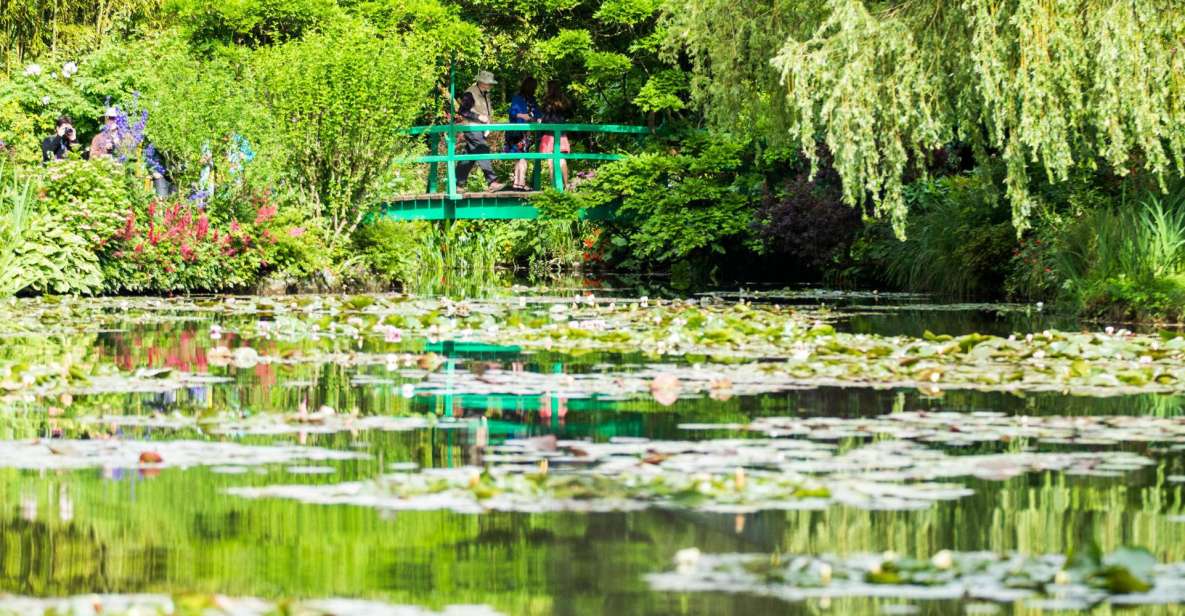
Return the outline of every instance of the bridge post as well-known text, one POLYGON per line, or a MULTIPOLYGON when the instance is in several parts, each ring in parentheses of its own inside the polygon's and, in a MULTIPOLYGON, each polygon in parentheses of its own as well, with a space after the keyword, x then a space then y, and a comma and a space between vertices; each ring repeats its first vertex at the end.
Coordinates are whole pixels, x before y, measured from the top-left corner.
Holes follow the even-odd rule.
POLYGON ((448 200, 457 200, 461 198, 457 190, 456 171, 456 129, 455 116, 457 111, 456 107, 455 57, 450 60, 449 77, 450 81, 449 86, 450 103, 449 126, 446 138, 447 144, 447 158, 448 200))
POLYGON ((553 130, 553 143, 552 160, 553 184, 556 190, 560 192, 564 192, 563 176, 561 172, 561 166, 562 158, 560 142, 562 135, 561 130, 553 130))
MULTIPOLYGON (((433 194, 436 192, 438 183, 437 177, 438 163, 434 162, 429 165, 427 184, 427 194, 433 194)), ((435 154, 439 153, 440 139, 439 133, 432 133, 429 140, 430 146, 430 153, 435 154)))
POLYGON ((456 138, 455 127, 451 122, 446 137, 447 159, 446 165, 447 167, 448 200, 456 200, 460 198, 457 188, 457 178, 456 169, 457 161, 455 160, 456 138))

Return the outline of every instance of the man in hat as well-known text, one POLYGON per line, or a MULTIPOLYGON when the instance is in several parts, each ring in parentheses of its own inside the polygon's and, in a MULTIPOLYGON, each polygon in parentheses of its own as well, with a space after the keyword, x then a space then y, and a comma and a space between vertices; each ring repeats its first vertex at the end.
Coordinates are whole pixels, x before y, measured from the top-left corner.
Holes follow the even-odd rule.
MULTIPOLYGON (((474 84, 464 93, 472 96, 473 102, 472 108, 467 110, 465 122, 472 124, 491 124, 492 108, 489 93, 497 83, 492 73, 483 69, 478 74, 474 84)), ((480 168, 487 180, 489 190, 493 192, 501 190, 506 185, 496 181, 496 175, 489 160, 476 161, 476 165, 480 168)), ((468 154, 489 153, 489 148, 485 141, 484 137, 488 135, 488 131, 478 133, 474 132, 474 137, 480 134, 482 139, 474 139, 466 138, 464 153, 468 154)), ((458 163, 458 177, 466 177, 474 164, 473 160, 458 163)))
POLYGON ((110 158, 123 139, 119 131, 117 120, 120 114, 116 107, 109 107, 104 115, 105 124, 92 140, 90 147, 90 159, 95 160, 102 158, 110 158))

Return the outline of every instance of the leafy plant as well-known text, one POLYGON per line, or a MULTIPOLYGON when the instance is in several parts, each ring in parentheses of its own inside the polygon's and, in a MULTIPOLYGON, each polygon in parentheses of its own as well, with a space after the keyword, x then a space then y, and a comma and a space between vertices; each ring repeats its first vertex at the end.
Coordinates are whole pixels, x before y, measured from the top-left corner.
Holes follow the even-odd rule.
POLYGON ((759 247, 753 236, 755 206, 761 179, 744 173, 751 168, 746 142, 720 137, 690 137, 668 151, 645 153, 603 166, 567 198, 574 199, 573 208, 613 208, 616 216, 602 240, 609 258, 627 266, 664 265, 683 260, 725 255, 730 247, 740 246, 754 251, 759 247))
POLYGON ((430 99, 425 96, 432 84, 435 42, 415 35, 381 37, 365 23, 309 36, 258 53, 257 64, 262 92, 284 158, 287 174, 303 189, 329 221, 329 245, 336 246, 360 224, 385 173, 397 158, 412 149, 413 139, 405 133, 430 99))

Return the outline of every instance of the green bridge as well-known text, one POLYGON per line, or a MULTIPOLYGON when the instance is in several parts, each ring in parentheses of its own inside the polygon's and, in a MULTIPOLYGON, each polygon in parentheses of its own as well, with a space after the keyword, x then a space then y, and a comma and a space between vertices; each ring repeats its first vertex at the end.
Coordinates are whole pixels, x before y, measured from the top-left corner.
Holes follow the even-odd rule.
MULTIPOLYGON (((409 134, 428 136, 430 154, 412 159, 412 163, 429 164, 427 187, 425 194, 403 195, 391 198, 381 207, 382 215, 397 220, 417 220, 450 221, 468 219, 504 220, 509 219, 535 219, 539 213, 529 200, 541 191, 541 162, 547 160, 552 161, 554 189, 562 192, 564 188, 559 162, 566 160, 612 161, 621 159, 628 155, 618 153, 558 152, 561 135, 573 133, 632 134, 640 137, 651 132, 649 128, 623 125, 522 123, 481 125, 480 130, 494 132, 515 132, 552 133, 557 152, 456 154, 457 135, 473 129, 471 125, 446 124, 411 128, 409 134), (490 160, 525 160, 534 161, 531 191, 514 191, 469 193, 461 192, 457 186, 456 167, 459 162, 490 160), (445 167, 446 186, 440 187, 437 176, 441 163, 445 167), (445 154, 437 153, 443 140, 445 154)), ((614 214, 612 206, 581 211, 580 216, 585 219, 608 219, 614 214)))

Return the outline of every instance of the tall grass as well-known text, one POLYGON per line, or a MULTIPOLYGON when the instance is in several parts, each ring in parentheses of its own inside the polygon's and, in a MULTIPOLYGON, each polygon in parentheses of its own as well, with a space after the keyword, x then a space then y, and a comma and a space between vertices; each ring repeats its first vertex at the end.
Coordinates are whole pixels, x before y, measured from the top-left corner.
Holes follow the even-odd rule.
POLYGON ((907 196, 910 203, 910 218, 907 225, 907 240, 901 241, 887 236, 876 243, 880 261, 884 263, 883 276, 895 287, 912 291, 929 291, 957 297, 982 296, 998 293, 1006 272, 1005 267, 1015 243, 1015 233, 1008 221, 1006 210, 993 202, 988 193, 974 177, 959 176, 915 183, 907 196))
POLYGON ((5 178, 5 169, 0 165, 0 296, 5 297, 13 295, 22 289, 25 283, 18 251, 23 243, 31 212, 32 198, 30 184, 26 182, 22 184, 15 176, 5 178))
POLYGON ((1053 254, 1053 264, 1062 283, 1061 299, 1074 305, 1081 311, 1102 317, 1162 320, 1179 320, 1185 316, 1185 188, 1167 196, 1147 195, 1135 203, 1121 203, 1118 207, 1090 210, 1064 228, 1058 236, 1053 254))

